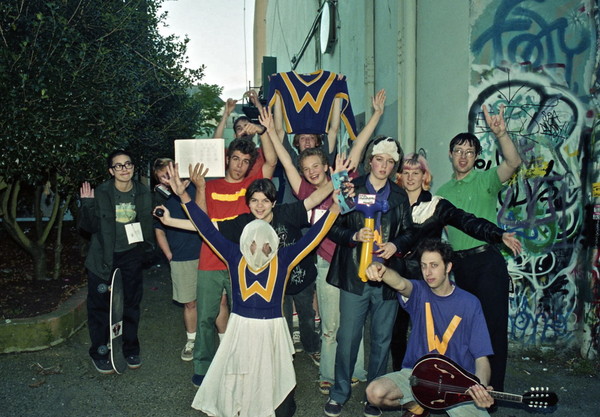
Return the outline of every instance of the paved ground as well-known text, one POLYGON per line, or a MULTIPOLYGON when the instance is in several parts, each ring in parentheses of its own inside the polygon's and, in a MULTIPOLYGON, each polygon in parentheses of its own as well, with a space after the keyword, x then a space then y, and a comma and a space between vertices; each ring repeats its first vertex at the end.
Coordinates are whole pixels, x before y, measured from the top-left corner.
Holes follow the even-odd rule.
MULTIPOLYGON (((181 319, 182 309, 171 302, 171 285, 165 269, 156 267, 147 271, 140 332, 143 366, 135 371, 128 370, 122 375, 100 375, 95 371, 87 354, 89 344, 87 331, 85 327, 64 344, 39 352, 0 355, 0 416, 141 416, 205 416, 190 407, 196 389, 191 385, 192 365, 179 359, 179 354, 185 339, 181 319)), ((600 382, 598 377, 577 376, 562 364, 534 361, 519 357, 510 360, 506 390, 519 395, 533 385, 548 386, 559 395, 560 402, 551 416, 600 416, 600 382)), ((326 399, 317 389, 318 370, 305 354, 299 354, 295 361, 298 383, 296 395, 298 417, 310 417, 323 416, 322 407, 326 399)), ((365 384, 360 384, 344 408, 343 416, 361 416, 365 384)), ((532 415, 520 405, 500 407, 494 417, 522 417, 532 415)), ((387 411, 384 416, 401 416, 401 411, 387 411)))

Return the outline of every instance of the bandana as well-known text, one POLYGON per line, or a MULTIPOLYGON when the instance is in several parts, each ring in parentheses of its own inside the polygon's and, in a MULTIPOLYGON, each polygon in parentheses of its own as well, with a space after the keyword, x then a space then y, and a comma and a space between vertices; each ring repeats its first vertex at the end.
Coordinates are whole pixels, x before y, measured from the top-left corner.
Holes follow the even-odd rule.
POLYGON ((240 239, 240 250, 251 270, 258 270, 264 267, 273 259, 277 252, 279 245, 279 239, 274 229, 267 222, 257 219, 247 224, 243 230, 240 239), (263 249, 267 243, 270 250, 267 254, 263 249))
POLYGON ((393 158, 395 162, 398 162, 400 158, 397 145, 394 139, 389 137, 374 145, 371 153, 372 155, 383 154, 388 154, 393 158))

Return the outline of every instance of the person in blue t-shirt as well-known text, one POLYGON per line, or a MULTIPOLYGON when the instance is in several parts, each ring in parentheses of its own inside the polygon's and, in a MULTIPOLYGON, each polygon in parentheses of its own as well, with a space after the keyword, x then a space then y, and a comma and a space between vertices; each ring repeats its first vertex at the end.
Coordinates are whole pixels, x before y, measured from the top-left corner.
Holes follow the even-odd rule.
MULTIPOLYGON (((193 350, 196 337, 197 316, 196 295, 199 256, 201 244, 201 237, 194 231, 184 230, 164 225, 157 219, 154 223, 155 234, 157 243, 164 254, 170 265, 173 293, 172 298, 177 302, 183 304, 183 320, 186 332, 186 342, 181 352, 181 360, 186 361, 193 361, 193 350)), ((158 184, 155 190, 167 199, 162 203, 169 209, 172 218, 187 219, 187 214, 183 211, 179 197, 171 192, 167 167, 173 160, 169 158, 157 158, 153 165, 153 173, 158 184)), ((187 188, 187 192, 195 199, 196 187, 190 183, 187 188)))
POLYGON ((439 240, 426 239, 419 246, 420 260, 423 280, 410 280, 401 276, 395 271, 375 261, 367 269, 367 277, 373 281, 382 281, 397 291, 399 303, 410 315, 412 322, 412 331, 409 338, 406 354, 400 371, 388 374, 371 382, 367 388, 368 402, 377 406, 396 407, 401 404, 408 410, 402 417, 415 417, 426 416, 430 413, 415 402, 410 386, 409 380, 413 367, 422 356, 432 353, 445 355, 469 372, 474 373, 482 383, 467 389, 474 401, 460 404, 446 410, 450 417, 479 416, 488 416, 487 408, 493 404, 493 400, 488 391, 492 387, 487 387, 491 374, 490 364, 487 356, 493 354, 488 330, 479 299, 456 286, 449 276, 452 266, 452 249, 450 245, 439 240))

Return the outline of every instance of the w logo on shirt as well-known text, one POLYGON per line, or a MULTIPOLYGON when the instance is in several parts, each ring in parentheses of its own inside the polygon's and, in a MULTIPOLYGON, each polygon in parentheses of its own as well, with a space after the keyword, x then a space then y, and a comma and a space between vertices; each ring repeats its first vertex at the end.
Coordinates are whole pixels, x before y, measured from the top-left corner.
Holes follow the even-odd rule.
POLYGON ((443 355, 446 351, 448 347, 448 344, 462 319, 461 317, 455 315, 446 329, 441 340, 438 337, 435 333, 435 329, 433 316, 431 312, 431 307, 429 302, 425 303, 426 323, 426 332, 429 352, 436 350, 443 355))

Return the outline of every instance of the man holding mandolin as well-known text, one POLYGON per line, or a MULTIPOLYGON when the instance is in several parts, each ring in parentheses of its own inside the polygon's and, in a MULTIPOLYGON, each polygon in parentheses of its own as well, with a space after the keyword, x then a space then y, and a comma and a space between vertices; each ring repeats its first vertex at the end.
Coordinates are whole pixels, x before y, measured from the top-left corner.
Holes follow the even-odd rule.
MULTIPOLYGON (((452 417, 489 416, 487 409, 495 402, 488 390, 493 389, 487 386, 491 374, 488 356, 493 354, 489 334, 479 300, 471 294, 459 288, 449 279, 453 251, 449 244, 436 240, 429 239, 422 242, 419 247, 423 280, 409 280, 380 263, 374 262, 367 269, 367 277, 374 281, 383 281, 398 292, 399 303, 411 316, 412 328, 405 357, 400 371, 388 374, 371 382, 367 388, 368 402, 381 407, 396 407, 401 404, 408 410, 402 417, 420 417, 429 415, 428 411, 415 401, 432 408, 447 408, 446 413, 452 417), (410 386, 420 383, 411 375, 415 365, 425 354, 442 354, 478 378, 469 378, 466 387, 449 387, 449 393, 444 393, 445 384, 437 384, 430 390, 433 394, 430 399, 425 395, 414 396, 419 392, 410 386), (435 407, 458 388, 462 397, 453 404, 435 407)), ((434 382, 439 379, 435 374, 434 382)))

